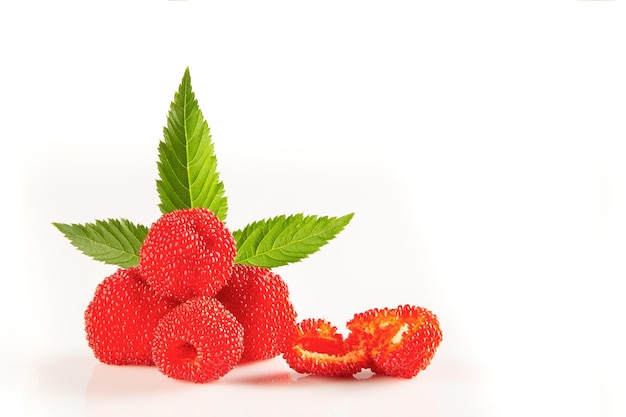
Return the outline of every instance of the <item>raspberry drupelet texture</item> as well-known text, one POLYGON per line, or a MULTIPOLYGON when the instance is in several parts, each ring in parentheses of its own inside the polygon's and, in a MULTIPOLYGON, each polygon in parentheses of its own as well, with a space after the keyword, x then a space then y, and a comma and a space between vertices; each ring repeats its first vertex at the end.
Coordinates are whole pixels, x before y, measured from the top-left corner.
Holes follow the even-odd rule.
POLYGON ((173 309, 177 303, 173 300, 161 296, 151 290, 136 268, 119 269, 113 274, 102 281, 97 287, 93 298, 86 309, 84 317, 87 342, 97 359, 104 363, 119 365, 152 365, 151 344, 154 330, 158 322, 165 314, 173 309))
POLYGON ((415 376, 429 365, 442 338, 442 334, 437 317, 430 311, 422 307, 403 305, 396 308, 371 309, 356 315, 346 324, 351 333, 347 340, 359 340, 367 346, 369 353, 369 366, 373 372, 384 375, 410 378, 415 376))
POLYGON ((240 361, 243 350, 243 327, 230 312, 226 310, 222 304, 214 298, 204 296, 191 299, 181 304, 162 318, 155 330, 152 351, 153 359, 156 365, 161 372, 171 378, 202 383, 215 380, 225 375, 240 361))
POLYGON ((289 366, 297 372, 325 376, 338 376, 347 377, 353 375, 368 365, 367 353, 360 344, 354 344, 344 339, 342 335, 337 332, 337 328, 327 321, 322 319, 305 319, 297 325, 295 331, 288 339, 283 356, 289 366))
POLYGON ((183 301, 202 295, 214 296, 228 281, 236 252, 236 246, 232 234, 220 220, 210 211, 204 208, 191 208, 173 211, 162 216, 151 226, 140 250, 140 269, 152 288, 163 295, 183 301))
POLYGON ((220 290, 216 297, 237 319, 244 327, 244 351, 241 362, 267 359, 277 356, 283 352, 286 337, 294 331, 295 325, 296 313, 290 301, 288 287, 281 277, 266 268, 243 265, 234 265, 231 272, 231 277, 227 285, 220 290))

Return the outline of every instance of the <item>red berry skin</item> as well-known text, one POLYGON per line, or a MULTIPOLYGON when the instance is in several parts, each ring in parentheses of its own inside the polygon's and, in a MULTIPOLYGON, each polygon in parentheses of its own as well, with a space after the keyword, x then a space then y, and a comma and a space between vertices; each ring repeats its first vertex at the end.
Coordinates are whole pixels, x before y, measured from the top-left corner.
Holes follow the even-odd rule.
POLYGON ((227 283, 236 253, 236 246, 232 234, 220 220, 210 211, 204 208, 191 208, 173 211, 162 216, 152 225, 140 249, 140 269, 152 288, 163 295, 183 301, 202 295, 213 296, 227 283))
POLYGON ((371 309, 365 312, 357 314, 346 324, 351 333, 348 340, 358 340, 366 345, 369 352, 369 366, 374 373, 383 375, 407 378, 412 378, 429 365, 442 339, 442 334, 437 317, 430 311, 422 307, 403 305, 396 308, 371 309))
POLYGON ((119 269, 113 274, 105 279, 97 286, 95 293, 84 314, 86 336, 88 343, 97 359, 106 364, 125 365, 153 365, 151 350, 151 345, 154 329, 159 321, 165 314, 173 309, 177 303, 173 300, 161 296, 151 290, 136 268, 119 269))
POLYGON ((322 319, 305 319, 297 325, 295 330, 287 340, 286 347, 283 357, 289 366, 297 372, 323 376, 329 376, 350 377, 368 365, 368 354, 359 343, 354 344, 344 339, 342 335, 337 332, 337 328, 327 321, 322 319))
POLYGON ((244 349, 243 344, 244 331, 242 326, 228 310, 218 301, 214 298, 208 297, 197 297, 189 300, 181 304, 162 318, 155 329, 152 350, 153 360, 160 371, 167 376, 175 379, 203 383, 219 379, 231 370, 240 360, 244 349))
POLYGON ((260 360, 272 358, 283 352, 286 337, 293 332, 295 325, 296 313, 289 297, 288 287, 280 276, 265 268, 237 264, 233 266, 228 284, 219 291, 216 297, 237 319, 244 327, 244 351, 241 362, 260 360))

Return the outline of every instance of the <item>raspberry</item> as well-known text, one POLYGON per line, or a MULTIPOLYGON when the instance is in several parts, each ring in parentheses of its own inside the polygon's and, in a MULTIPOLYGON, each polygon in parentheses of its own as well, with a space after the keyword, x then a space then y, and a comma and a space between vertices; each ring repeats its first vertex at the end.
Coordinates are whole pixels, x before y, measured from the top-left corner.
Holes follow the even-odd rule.
POLYGON ((296 313, 289 299, 288 287, 279 275, 275 274, 266 268, 243 265, 234 265, 231 272, 231 277, 227 285, 219 291, 216 297, 237 319, 244 327, 244 352, 241 361, 252 361, 272 358, 282 353, 287 335, 292 333, 295 326, 296 313))
POLYGON ((232 234, 214 214, 205 208, 194 208, 173 211, 162 216, 152 225, 140 249, 140 266, 142 273, 154 290, 164 295, 183 301, 202 295, 213 296, 227 283, 236 252, 236 246, 232 234))
POLYGON ((372 371, 378 374, 408 378, 416 376, 418 372, 425 369, 429 364, 438 346, 442 339, 442 335, 437 317, 430 310, 420 307, 406 305, 391 309, 373 309, 357 314, 347 324, 347 328, 352 332, 348 340, 360 340, 368 346, 370 360, 369 365, 372 371))
POLYGON ((296 331, 288 338, 285 351, 283 356, 290 367, 298 372, 327 376, 351 376, 367 366, 368 360, 367 353, 360 344, 353 344, 344 339, 342 335, 337 332, 337 328, 327 321, 320 319, 305 319, 296 326, 296 331))
POLYGON ((152 365, 151 344, 154 329, 161 318, 176 305, 174 301, 157 295, 140 276, 137 267, 127 269, 119 269, 113 274, 102 281, 96 288, 95 293, 85 312, 85 327, 88 344, 92 349, 95 357, 103 363, 121 365, 133 364, 142 365, 152 365))
POLYGON ((155 329, 152 351, 153 358, 156 365, 161 372, 171 378, 202 383, 218 379, 231 370, 240 360, 243 350, 243 327, 235 318, 219 301, 210 297, 197 297, 189 300, 181 304, 162 318, 155 329))

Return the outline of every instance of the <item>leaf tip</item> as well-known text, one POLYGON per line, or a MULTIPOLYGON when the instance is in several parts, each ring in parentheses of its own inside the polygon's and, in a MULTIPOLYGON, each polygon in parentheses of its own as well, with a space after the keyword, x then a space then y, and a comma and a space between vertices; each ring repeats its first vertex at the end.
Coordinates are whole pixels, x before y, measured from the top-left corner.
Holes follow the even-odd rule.
POLYGON ((62 232, 64 231, 62 229, 68 225, 63 223, 57 222, 52 222, 51 224, 58 230, 62 232))
POLYGON ((355 214, 356 213, 352 212, 340 217, 339 216, 339 220, 341 220, 345 222, 345 225, 347 225, 353 218, 355 214))

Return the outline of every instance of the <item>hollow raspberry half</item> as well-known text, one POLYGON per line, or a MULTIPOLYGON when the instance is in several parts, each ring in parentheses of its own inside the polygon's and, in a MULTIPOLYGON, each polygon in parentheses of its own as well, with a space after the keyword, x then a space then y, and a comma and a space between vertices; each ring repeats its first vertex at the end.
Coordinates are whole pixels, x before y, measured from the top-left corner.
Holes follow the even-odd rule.
POLYGON ((209 297, 196 297, 181 304, 162 318, 155 329, 152 347, 152 354, 154 362, 161 372, 171 378, 202 383, 218 379, 226 374, 240 361, 243 350, 243 327, 229 311, 216 299, 209 297))
POLYGON ((227 283, 236 253, 236 246, 232 234, 220 220, 210 211, 204 208, 192 208, 173 211, 162 216, 151 226, 140 250, 140 267, 142 273, 154 290, 164 295, 183 301, 202 295, 213 296, 227 283))
POLYGON ((88 344, 93 351, 95 357, 103 363, 121 365, 152 365, 151 345, 154 329, 159 321, 165 314, 173 309, 177 303, 173 300, 161 296, 151 290, 136 268, 119 269, 112 275, 104 279, 96 288, 94 296, 85 311, 85 328, 88 344))
POLYGON ((369 352, 369 366, 373 372, 384 375, 410 378, 415 376, 429 365, 442 338, 442 334, 437 317, 430 311, 422 307, 403 305, 393 309, 386 308, 380 309, 375 308, 355 315, 347 324, 347 328, 351 331, 348 341, 359 340, 366 345, 369 352))
POLYGON ((347 342, 331 323, 322 319, 305 319, 297 325, 294 333, 288 338, 283 356, 290 367, 298 372, 326 376, 351 376, 367 366, 368 359, 366 351, 358 344, 353 345, 347 342))
POLYGON ((296 313, 290 301, 288 287, 280 276, 265 268, 243 265, 234 265, 231 272, 231 277, 227 285, 220 290, 216 297, 237 319, 244 327, 244 352, 241 361, 252 361, 272 358, 283 352, 286 337, 294 331, 295 325, 296 313))

